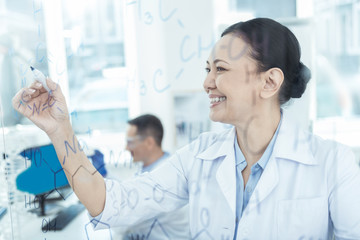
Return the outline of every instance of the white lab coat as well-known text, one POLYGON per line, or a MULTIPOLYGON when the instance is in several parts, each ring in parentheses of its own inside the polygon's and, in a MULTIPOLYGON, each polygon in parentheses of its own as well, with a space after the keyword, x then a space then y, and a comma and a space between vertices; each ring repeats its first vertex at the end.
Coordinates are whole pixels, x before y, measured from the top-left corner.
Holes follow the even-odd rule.
MULTIPOLYGON (((284 111, 282 122, 272 155, 244 211, 238 227, 237 239, 332 239, 333 232, 338 239, 360 239, 360 170, 350 149, 334 142, 324 140, 300 130, 288 120, 284 111)), ((154 171, 136 179, 121 183, 106 180, 106 205, 98 229, 110 226, 125 226, 137 223, 158 213, 179 208, 189 202, 190 214, 190 227, 192 239, 215 239, 232 240, 235 228, 236 186, 236 177, 234 153, 235 128, 220 133, 205 133, 192 143, 176 152, 164 165, 154 171)), ((173 239, 169 234, 168 239, 173 239)))
MULTIPOLYGON (((171 239, 184 240, 189 239, 189 210, 188 205, 186 205, 180 209, 176 209, 175 211, 159 214, 156 218, 152 218, 145 221, 137 224, 131 228, 126 230, 124 239, 127 240, 143 239, 156 240, 165 240, 171 238, 171 239), (151 229, 151 237, 149 233, 151 229)), ((154 170, 159 167, 167 161, 167 158, 163 156, 162 158, 157 160, 154 164, 151 165, 151 169, 149 169, 150 165, 145 171, 148 172, 154 171, 154 170)))

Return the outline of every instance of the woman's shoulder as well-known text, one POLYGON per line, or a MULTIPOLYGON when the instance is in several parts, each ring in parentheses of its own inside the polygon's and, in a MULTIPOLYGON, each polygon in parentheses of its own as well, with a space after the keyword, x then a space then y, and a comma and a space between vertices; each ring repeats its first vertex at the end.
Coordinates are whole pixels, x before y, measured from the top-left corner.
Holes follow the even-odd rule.
POLYGON ((195 156, 207 149, 215 144, 222 144, 227 141, 230 142, 234 142, 235 132, 234 126, 230 128, 217 132, 206 132, 202 133, 195 139, 190 143, 177 151, 178 153, 182 154, 186 153, 195 156))
POLYGON ((309 142, 309 147, 314 157, 318 162, 319 164, 324 165, 328 168, 332 168, 336 166, 341 168, 346 166, 348 167, 350 166, 355 167, 358 163, 356 162, 355 155, 351 147, 336 141, 329 139, 325 139, 322 137, 315 134, 308 133, 310 141, 309 142))
POLYGON ((331 139, 326 139, 316 134, 310 133, 306 133, 309 137, 312 140, 309 142, 311 147, 314 154, 318 151, 321 150, 321 152, 324 152, 336 154, 342 154, 348 152, 352 152, 351 148, 350 147, 346 145, 331 139))

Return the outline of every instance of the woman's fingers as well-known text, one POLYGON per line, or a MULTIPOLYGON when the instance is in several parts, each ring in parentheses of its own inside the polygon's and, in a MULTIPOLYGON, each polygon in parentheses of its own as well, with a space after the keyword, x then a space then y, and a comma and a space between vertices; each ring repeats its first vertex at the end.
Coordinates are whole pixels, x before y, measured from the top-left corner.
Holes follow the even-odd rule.
MULTIPOLYGON (((13 97, 12 102, 12 104, 15 109, 20 109, 21 106, 26 106, 27 103, 31 100, 39 96, 40 95, 40 91, 39 89, 29 88, 23 88, 13 97)), ((38 85, 37 87, 39 87, 38 85)))
MULTIPOLYGON (((23 89, 22 100, 26 102, 27 102, 31 99, 34 99, 39 96, 42 92, 39 92, 42 90, 30 88, 25 88, 23 89)), ((46 90, 45 91, 46 93, 46 90)))
MULTIPOLYGON (((23 90, 21 97, 21 101, 26 102, 37 97, 41 94, 43 93, 47 93, 47 91, 44 87, 42 83, 38 81, 34 81, 29 87, 30 88, 25 88, 21 89, 23 90)), ((54 94, 57 90, 57 84, 50 80, 50 85, 52 85, 51 89, 50 87, 50 91, 48 94, 54 95, 54 94)), ((49 84, 48 82, 47 84, 49 84)))
MULTIPOLYGON (((50 94, 53 95, 57 95, 55 94, 60 92, 58 91, 60 87, 58 84, 51 80, 53 79, 49 78, 46 78, 46 83, 47 85, 50 90, 50 94)), ((44 88, 42 83, 38 81, 34 81, 30 86, 29 88, 35 89, 40 91, 40 93, 46 92, 46 89, 44 88)))
POLYGON ((37 92, 36 91, 35 89, 27 88, 23 88, 21 92, 20 99, 21 102, 25 103, 29 102, 32 98, 32 95, 37 92))
MULTIPOLYGON (((43 86, 41 82, 36 81, 31 84, 29 88, 23 88, 13 97, 12 102, 13 107, 19 112, 23 114, 27 113, 29 107, 30 111, 33 103, 40 104, 40 103, 47 104, 51 107, 57 102, 61 106, 59 106, 63 111, 67 110, 65 100, 59 85, 54 82, 49 78, 47 78, 47 83, 46 83, 50 90, 49 93, 43 86)), ((41 106, 36 105, 38 109, 41 106)))
POLYGON ((26 106, 26 102, 30 101, 31 97, 32 96, 28 93, 27 89, 22 89, 13 97, 12 102, 13 108, 20 112, 20 108, 26 106))
POLYGON ((35 81, 28 87, 30 88, 37 89, 41 89, 43 87, 41 83, 42 82, 36 81, 35 81))
POLYGON ((23 91, 24 91, 26 95, 30 95, 30 96, 34 94, 37 90, 36 89, 28 88, 24 88, 23 91))
POLYGON ((59 84, 54 82, 51 78, 47 78, 46 81, 48 88, 49 86, 50 91, 49 93, 52 98, 56 101, 60 103, 60 105, 62 104, 65 105, 60 108, 67 108, 65 98, 61 90, 61 88, 59 84))
POLYGON ((63 97, 59 84, 55 83, 51 78, 47 78, 46 81, 46 83, 49 89, 50 89, 50 94, 55 98, 53 99, 58 100, 62 97, 63 97))
POLYGON ((59 85, 54 82, 54 80, 53 82, 51 78, 46 78, 46 84, 48 85, 49 89, 53 91, 57 90, 58 86, 59 85))
POLYGON ((39 93, 42 93, 47 92, 45 88, 44 88, 42 83, 38 81, 34 81, 30 86, 29 88, 35 89, 39 91, 39 93))

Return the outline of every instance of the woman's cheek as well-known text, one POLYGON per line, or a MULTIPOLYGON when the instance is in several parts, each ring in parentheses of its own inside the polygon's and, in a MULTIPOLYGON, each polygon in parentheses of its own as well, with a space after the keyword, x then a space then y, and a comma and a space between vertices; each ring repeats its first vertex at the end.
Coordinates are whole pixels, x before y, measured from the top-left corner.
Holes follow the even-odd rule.
POLYGON ((218 87, 219 89, 219 85, 221 85, 220 77, 216 77, 215 81, 217 89, 218 87))

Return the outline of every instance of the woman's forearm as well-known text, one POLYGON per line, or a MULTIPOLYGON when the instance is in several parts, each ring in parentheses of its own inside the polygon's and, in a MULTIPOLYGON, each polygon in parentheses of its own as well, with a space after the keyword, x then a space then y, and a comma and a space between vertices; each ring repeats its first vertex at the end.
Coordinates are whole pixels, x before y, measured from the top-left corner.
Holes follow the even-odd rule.
POLYGON ((60 86, 48 78, 45 83, 49 89, 44 89, 43 84, 35 81, 28 87, 23 88, 13 97, 12 102, 14 109, 32 121, 37 126, 47 133, 53 144, 62 167, 73 190, 92 216, 96 216, 103 211, 105 202, 105 185, 104 180, 87 158, 82 149, 72 129, 69 119, 69 115, 65 99, 60 86), (28 107, 33 105, 38 106, 46 106, 36 114, 28 107))
POLYGON ((54 133, 48 134, 53 144, 57 154, 57 156, 68 180, 68 181, 74 192, 88 210, 91 216, 97 216, 103 211, 105 203, 105 183, 103 177, 91 163, 83 151, 72 129, 70 124, 67 126, 59 127, 54 133))

